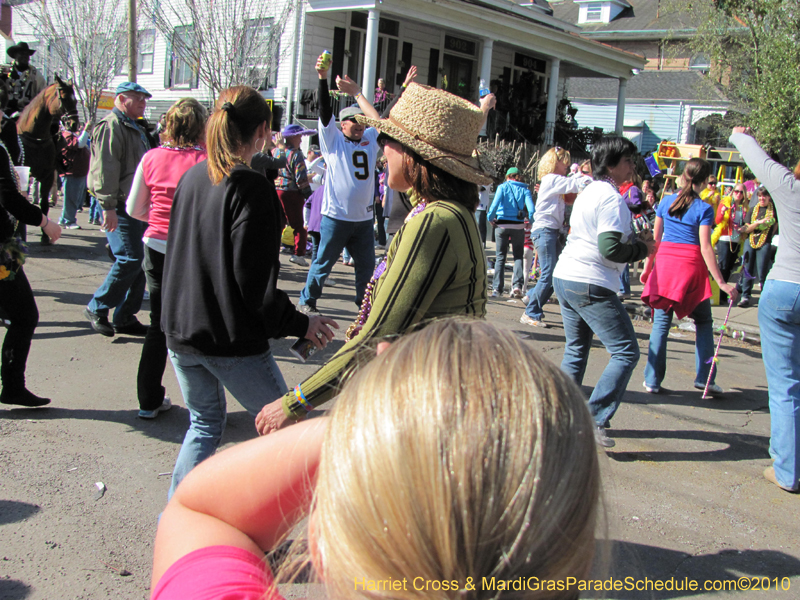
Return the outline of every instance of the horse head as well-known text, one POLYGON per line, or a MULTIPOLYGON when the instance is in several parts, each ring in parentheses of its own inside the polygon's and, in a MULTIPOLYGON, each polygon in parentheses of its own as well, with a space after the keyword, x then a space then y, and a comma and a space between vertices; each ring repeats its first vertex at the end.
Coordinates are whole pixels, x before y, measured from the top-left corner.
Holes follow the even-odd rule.
POLYGON ((52 116, 57 117, 63 115, 78 118, 77 101, 72 81, 63 81, 58 74, 55 74, 56 83, 50 86, 55 88, 51 98, 49 98, 47 103, 48 111, 52 116))

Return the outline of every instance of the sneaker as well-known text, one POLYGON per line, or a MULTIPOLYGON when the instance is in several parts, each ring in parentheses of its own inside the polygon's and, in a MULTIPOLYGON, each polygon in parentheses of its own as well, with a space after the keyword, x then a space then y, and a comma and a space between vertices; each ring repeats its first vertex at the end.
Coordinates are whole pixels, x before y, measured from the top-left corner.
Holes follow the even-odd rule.
POLYGON ((625 293, 621 292, 617 294, 618 298, 622 301, 627 300, 631 298, 631 293, 625 293))
POLYGON ((490 295, 490 297, 495 298, 500 297, 501 295, 501 293, 497 290, 493 290, 490 295))
POLYGON ((309 266, 308 265, 308 263, 303 256, 292 255, 289 259, 290 262, 297 265, 305 267, 309 266))
POLYGON ((48 398, 39 397, 26 389, 23 388, 19 393, 8 392, 4 389, 0 395, 0 403, 10 405, 15 405, 29 407, 40 407, 48 404, 52 401, 48 398))
POLYGON ((308 314, 319 315, 321 314, 316 307, 309 304, 298 304, 298 310, 304 314, 308 314))
MULTIPOLYGON (((724 390, 718 385, 714 383, 708 386, 708 393, 715 397, 724 396, 724 390)), ((694 382, 694 387, 699 390, 705 390, 705 384, 694 382)))
POLYGON ((787 487, 778 482, 774 471, 774 467, 769 467, 763 471, 763 477, 783 490, 792 493, 796 493, 800 492, 800 485, 793 487, 787 487))
POLYGON ((102 335, 109 337, 113 337, 115 334, 115 330, 110 324, 106 315, 101 315, 91 311, 87 306, 84 311, 84 315, 90 322, 93 329, 102 335))
POLYGON ((159 413, 164 412, 168 410, 172 407, 171 401, 169 397, 165 396, 162 402, 161 406, 153 410, 139 410, 138 417, 144 419, 155 419, 159 413))
POLYGON ((606 448, 610 448, 615 446, 615 441, 608 437, 606 433, 606 428, 601 426, 595 426, 594 434, 597 445, 606 448))
POLYGON ((76 223, 65 224, 64 228, 68 230, 78 230, 82 229, 80 225, 76 223))
POLYGON ((511 293, 510 295, 512 298, 521 299, 523 296, 522 290, 518 288, 514 288, 511 293))
POLYGON ((131 321, 123 325, 113 325, 114 333, 136 336, 145 336, 149 328, 134 317, 131 321))
POLYGON ((284 245, 282 245, 279 252, 282 254, 292 254, 294 251, 294 249, 284 245))
POLYGON ((746 308, 751 306, 751 302, 749 297, 742 297, 739 302, 737 306, 742 308, 746 308))
POLYGON ((520 317, 520 323, 536 327, 547 328, 547 324, 539 320, 534 319, 525 314, 520 317))
POLYGON ((527 293, 523 293, 522 297, 521 298, 522 303, 526 306, 529 304, 530 300, 530 298, 527 293))
POLYGON ((495 272, 495 270, 492 266, 492 268, 487 269, 487 278, 489 277, 493 277, 495 272))
POLYGON ((326 278, 324 285, 333 287, 338 285, 338 282, 334 279, 330 278, 326 278))
POLYGON ((646 382, 643 382, 643 386, 648 393, 653 394, 658 394, 662 391, 661 390, 660 386, 648 386, 646 382))

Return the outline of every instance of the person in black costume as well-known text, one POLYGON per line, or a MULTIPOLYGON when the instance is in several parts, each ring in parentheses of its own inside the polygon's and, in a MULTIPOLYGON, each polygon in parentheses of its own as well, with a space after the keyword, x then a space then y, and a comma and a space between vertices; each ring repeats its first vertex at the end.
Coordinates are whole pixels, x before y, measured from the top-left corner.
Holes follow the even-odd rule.
MULTIPOLYGON (((25 246, 14 235, 17 220, 26 225, 41 227, 53 243, 61 236, 61 227, 51 220, 36 206, 30 203, 19 189, 19 184, 8 148, 0 140, 0 245, 0 307, 6 314, 10 322, 2 346, 2 362, 0 368, 0 379, 2 383, 0 403, 32 407, 43 406, 49 403, 50 399, 38 396, 27 390, 25 383, 25 369, 34 331, 38 323, 39 313, 32 290, 22 267, 25 246)), ((0 81, 0 120, 8 100, 8 90, 5 82, 0 81)))

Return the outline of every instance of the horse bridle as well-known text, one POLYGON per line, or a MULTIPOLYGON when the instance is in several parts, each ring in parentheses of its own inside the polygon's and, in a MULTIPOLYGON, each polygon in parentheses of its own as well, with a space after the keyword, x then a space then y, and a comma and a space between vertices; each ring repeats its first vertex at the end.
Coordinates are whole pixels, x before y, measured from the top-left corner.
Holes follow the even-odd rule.
POLYGON ((62 114, 61 118, 67 117, 68 118, 72 117, 79 118, 79 114, 77 108, 77 103, 74 111, 70 111, 68 112, 64 110, 64 100, 66 96, 64 88, 60 85, 58 85, 58 90, 59 98, 62 110, 62 114))

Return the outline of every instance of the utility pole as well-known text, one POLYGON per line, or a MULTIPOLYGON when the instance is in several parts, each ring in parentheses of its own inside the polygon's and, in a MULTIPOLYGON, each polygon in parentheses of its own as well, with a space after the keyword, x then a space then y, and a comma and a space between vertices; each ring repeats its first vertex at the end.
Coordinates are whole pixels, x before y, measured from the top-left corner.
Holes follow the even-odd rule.
POLYGON ((137 31, 136 0, 129 0, 128 5, 128 80, 135 83, 137 79, 137 66, 138 62, 137 57, 137 31))

